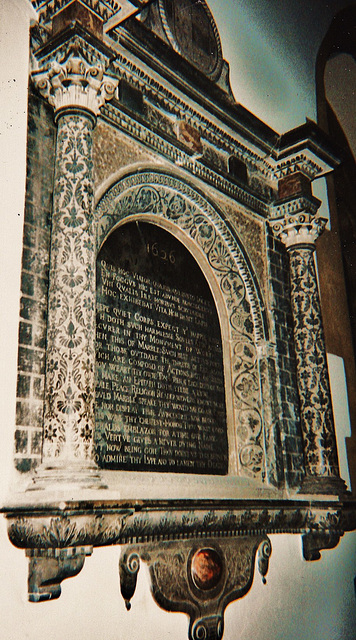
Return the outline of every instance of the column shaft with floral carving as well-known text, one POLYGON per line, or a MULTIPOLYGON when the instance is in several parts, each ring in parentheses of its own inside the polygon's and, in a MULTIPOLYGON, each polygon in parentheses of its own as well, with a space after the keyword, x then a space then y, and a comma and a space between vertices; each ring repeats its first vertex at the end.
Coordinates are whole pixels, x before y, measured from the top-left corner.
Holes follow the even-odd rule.
POLYGON ((92 134, 96 116, 102 104, 113 95, 116 83, 104 75, 101 65, 91 66, 74 51, 61 62, 53 61, 49 67, 33 74, 35 85, 54 108, 55 116, 58 126, 55 162, 55 173, 51 243, 47 340, 47 352, 43 460, 44 468, 63 468, 65 474, 70 470, 95 467, 93 458, 95 373, 95 233, 93 213, 93 183, 92 134))
POLYGON ((45 413, 44 458, 91 459, 94 428, 94 408, 95 314, 94 306, 95 294, 95 268, 92 171, 92 121, 84 115, 69 114, 60 116, 58 123, 53 211, 47 345, 47 359, 45 413))
POLYGON ((331 491, 341 488, 342 482, 339 477, 338 460, 329 381, 319 296, 314 258, 315 240, 323 229, 326 221, 307 213, 298 213, 293 215, 287 215, 271 222, 274 232, 286 245, 290 258, 291 301, 294 325, 294 341, 297 364, 297 379, 300 403, 306 477, 303 490, 313 492, 331 491))
POLYGON ((294 323, 294 340, 297 363, 297 375, 301 408, 301 414, 304 437, 304 453, 307 472, 313 476, 338 476, 338 465, 328 373, 320 306, 313 252, 315 247, 309 245, 304 247, 293 247, 289 248, 291 281, 291 298, 294 323))

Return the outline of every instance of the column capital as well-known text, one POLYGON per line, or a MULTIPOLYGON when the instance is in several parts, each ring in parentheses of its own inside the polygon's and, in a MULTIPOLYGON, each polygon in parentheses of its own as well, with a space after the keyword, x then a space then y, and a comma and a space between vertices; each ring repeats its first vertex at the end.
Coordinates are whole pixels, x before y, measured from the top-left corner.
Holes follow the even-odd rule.
POLYGON ((320 216, 317 217, 309 213, 302 213, 298 212, 291 215, 289 214, 270 220, 269 223, 272 228, 274 235, 280 239, 285 245, 287 249, 297 246, 307 246, 313 250, 315 246, 315 241, 323 231, 328 220, 320 216))
POLYGON ((54 60, 47 67, 32 71, 32 78, 35 85, 42 95, 54 108, 56 117, 62 110, 75 109, 84 110, 95 116, 99 115, 100 107, 114 96, 118 81, 106 74, 101 63, 93 64, 89 63, 75 51, 71 51, 62 61, 54 60))

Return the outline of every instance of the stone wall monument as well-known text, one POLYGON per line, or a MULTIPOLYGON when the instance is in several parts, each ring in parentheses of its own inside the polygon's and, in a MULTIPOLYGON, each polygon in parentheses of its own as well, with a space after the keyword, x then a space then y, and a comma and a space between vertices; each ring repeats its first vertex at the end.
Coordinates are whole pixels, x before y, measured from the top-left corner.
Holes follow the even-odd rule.
POLYGON ((280 136, 234 100, 215 22, 205 1, 174 0, 137 1, 33 0, 40 20, 31 30, 31 72, 29 96, 28 170, 22 270, 15 456, 19 492, 5 507, 10 541, 29 556, 29 599, 34 602, 59 597, 61 580, 78 574, 95 546, 123 544, 120 565, 121 591, 129 609, 141 560, 149 565, 154 598, 166 610, 183 611, 190 616, 189 638, 222 638, 225 606, 248 593, 253 580, 255 558, 264 581, 272 548, 267 534, 292 532, 303 536, 304 558, 310 560, 320 557, 320 549, 334 547, 343 533, 355 527, 354 504, 347 496, 340 478, 313 250, 325 222, 318 214, 319 202, 312 194, 312 181, 334 169, 339 161, 337 152, 311 121, 280 136))

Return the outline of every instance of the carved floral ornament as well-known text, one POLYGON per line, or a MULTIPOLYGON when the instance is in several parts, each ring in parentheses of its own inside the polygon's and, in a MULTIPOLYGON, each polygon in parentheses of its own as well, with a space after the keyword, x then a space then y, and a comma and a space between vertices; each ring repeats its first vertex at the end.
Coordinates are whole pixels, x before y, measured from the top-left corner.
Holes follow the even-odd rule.
POLYGON ((131 608, 131 599, 134 594, 141 560, 148 564, 150 573, 152 594, 156 602, 166 611, 177 611, 187 613, 190 619, 188 636, 190 640, 222 640, 224 628, 224 610, 229 603, 244 596, 252 586, 256 553, 258 558, 257 565, 264 584, 272 549, 270 541, 266 535, 258 535, 251 537, 240 537, 236 539, 222 539, 218 541, 211 539, 188 541, 176 541, 165 543, 129 546, 123 549, 119 564, 121 592, 124 598, 127 609, 131 608))
POLYGON ((43 97, 53 106, 56 113, 65 108, 71 108, 83 109, 97 116, 102 105, 114 96, 118 81, 105 73, 102 63, 91 65, 73 50, 67 58, 61 61, 53 60, 48 67, 34 71, 31 75, 35 85, 43 97))

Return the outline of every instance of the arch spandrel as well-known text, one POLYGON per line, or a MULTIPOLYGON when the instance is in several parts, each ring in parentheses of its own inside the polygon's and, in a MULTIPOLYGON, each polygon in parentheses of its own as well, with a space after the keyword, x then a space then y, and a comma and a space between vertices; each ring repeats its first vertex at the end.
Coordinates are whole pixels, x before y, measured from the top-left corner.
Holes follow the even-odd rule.
POLYGON ((266 466, 272 462, 265 446, 266 436, 265 431, 269 429, 265 416, 271 415, 270 407, 264 406, 261 388, 268 401, 271 395, 266 389, 266 380, 261 381, 259 348, 266 343, 265 320, 258 287, 241 245, 215 207, 198 192, 179 178, 150 170, 126 176, 111 186, 98 202, 96 210, 97 244, 98 251, 113 229, 129 219, 149 220, 164 227, 176 236, 194 256, 205 276, 211 289, 216 305, 221 325, 224 359, 227 424, 229 444, 229 474, 250 477, 263 482, 267 472, 266 466))

